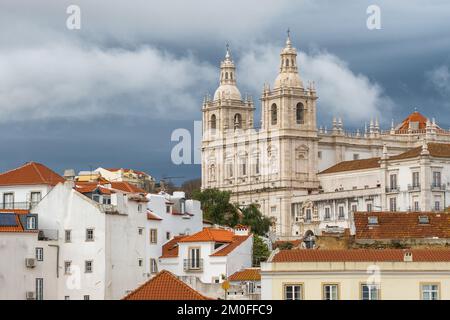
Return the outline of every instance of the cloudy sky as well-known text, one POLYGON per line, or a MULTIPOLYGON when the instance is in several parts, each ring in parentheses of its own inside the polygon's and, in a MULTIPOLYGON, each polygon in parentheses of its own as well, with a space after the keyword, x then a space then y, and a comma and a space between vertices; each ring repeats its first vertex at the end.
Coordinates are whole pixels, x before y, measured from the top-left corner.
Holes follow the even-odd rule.
POLYGON ((444 0, 362 1, 304 0, 248 0, 244 1, 168 0, 163 1, 145 0, 114 1, 110 0, 42 0, 38 1, 2 0, 0 4, 0 141, 1 145, 0 170, 10 169, 29 161, 39 161, 60 172, 67 168, 86 170, 98 167, 129 167, 144 170, 158 178, 165 176, 185 177, 173 182, 201 176, 199 165, 172 165, 170 154, 175 143, 171 141, 171 133, 179 127, 193 131, 195 120, 201 120, 201 103, 205 92, 213 93, 218 83, 218 65, 224 54, 226 42, 230 44, 238 69, 238 84, 242 93, 248 93, 256 99, 258 119, 260 105, 257 99, 265 82, 272 83, 278 71, 279 53, 286 39, 286 29, 290 28, 292 41, 298 50, 301 78, 315 81, 318 93, 319 125, 329 125, 333 115, 341 116, 349 129, 361 128, 370 118, 379 117, 383 127, 389 127, 392 119, 397 123, 416 108, 430 118, 435 117, 442 128, 450 128, 450 2, 444 0), (381 30, 369 30, 366 25, 367 7, 375 3, 381 8, 381 30), (81 8, 81 30, 68 30, 66 8, 73 3, 81 8))

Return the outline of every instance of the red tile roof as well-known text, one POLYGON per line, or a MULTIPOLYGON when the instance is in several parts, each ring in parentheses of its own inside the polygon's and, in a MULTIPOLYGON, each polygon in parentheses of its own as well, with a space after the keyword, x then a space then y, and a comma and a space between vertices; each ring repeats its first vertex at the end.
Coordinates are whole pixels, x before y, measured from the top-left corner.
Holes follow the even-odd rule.
POLYGON ((64 178, 59 175, 47 167, 39 163, 33 162, 28 162, 22 166, 15 169, 10 170, 0 174, 0 185, 4 186, 11 185, 49 185, 53 186, 61 182, 65 182, 64 178))
POLYGON ((140 188, 139 188, 132 184, 127 182, 111 182, 111 186, 114 190, 115 189, 127 192, 136 193, 146 193, 146 191, 140 188))
POLYGON ((325 174, 332 173, 349 171, 358 170, 362 170, 375 168, 379 168, 380 166, 380 158, 378 157, 376 158, 372 158, 356 160, 346 161, 341 162, 320 172, 319 174, 325 174))
POLYGON ((441 238, 450 238, 450 214, 446 213, 416 212, 356 212, 354 216, 356 230, 354 239, 389 240, 415 239, 436 237, 441 238), (429 220, 429 224, 419 224, 419 216, 427 216, 429 220), (369 217, 377 217, 378 221, 378 225, 369 225, 368 220, 369 217))
POLYGON ((245 241, 250 237, 250 235, 247 235, 243 236, 233 236, 231 243, 228 244, 224 247, 218 251, 210 255, 213 256, 226 256, 230 253, 245 241))
POLYGON ((147 210, 147 220, 155 220, 159 221, 163 220, 163 219, 151 211, 149 210, 147 210))
MULTIPOLYGON (((450 158, 450 144, 436 143, 427 143, 427 146, 430 156, 438 158, 450 158)), ((413 158, 419 157, 422 151, 422 146, 421 146, 409 150, 401 154, 389 157, 389 160, 397 160, 413 158)))
POLYGON ((98 191, 102 194, 110 194, 115 193, 114 191, 101 185, 97 183, 90 183, 76 182, 75 188, 78 192, 83 193, 89 193, 93 192, 97 190, 98 191))
POLYGON ((418 122, 418 127, 413 129, 415 130, 420 129, 425 129, 426 127, 427 118, 418 112, 416 111, 412 113, 406 118, 405 118, 399 126, 397 126, 396 130, 408 130, 410 127, 410 123, 414 122, 418 122))
POLYGON ((123 300, 210 300, 210 298, 204 296, 180 280, 173 274, 169 271, 163 270, 151 279, 123 298, 123 300))
POLYGON ((438 249, 434 250, 424 249, 411 250, 393 249, 359 249, 337 250, 303 249, 297 249, 293 250, 282 250, 273 257, 272 262, 399 262, 404 261, 404 252, 411 252, 413 257, 413 261, 418 262, 450 262, 450 249, 438 249))
POLYGON ((229 282, 230 281, 261 281, 260 268, 249 268, 237 272, 228 277, 229 282))
POLYGON ((178 247, 179 249, 178 242, 187 236, 175 236, 174 238, 167 242, 162 246, 162 256, 159 258, 173 258, 178 257, 178 247))
POLYGON ((199 232, 185 238, 180 242, 223 242, 227 243, 228 242, 232 242, 233 240, 234 233, 232 231, 221 229, 207 228, 203 228, 203 230, 199 232))

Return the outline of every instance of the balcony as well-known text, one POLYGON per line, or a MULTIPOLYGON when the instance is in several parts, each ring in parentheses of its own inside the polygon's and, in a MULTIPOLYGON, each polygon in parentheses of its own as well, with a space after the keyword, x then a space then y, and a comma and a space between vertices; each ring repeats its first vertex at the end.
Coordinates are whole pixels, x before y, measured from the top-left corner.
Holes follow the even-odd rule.
POLYGON ((399 191, 400 191, 398 186, 392 186, 390 187, 386 187, 386 193, 399 193, 399 191))
POLYGON ((203 271, 203 259, 184 259, 184 271, 187 272, 199 272, 203 271))
POLYGON ((40 229, 38 233, 38 240, 41 241, 54 241, 58 240, 58 230, 56 229, 40 229))
POLYGON ((9 209, 14 210, 29 210, 31 209, 39 203, 40 202, 31 202, 27 201, 29 202, 8 202, 0 203, 0 209, 7 210, 9 209))
POLYGON ((408 191, 420 191, 421 187, 420 184, 409 184, 408 187, 408 191))
POLYGON ((443 184, 437 183, 432 183, 431 186, 431 190, 434 191, 445 191, 446 189, 446 185, 444 182, 443 184))

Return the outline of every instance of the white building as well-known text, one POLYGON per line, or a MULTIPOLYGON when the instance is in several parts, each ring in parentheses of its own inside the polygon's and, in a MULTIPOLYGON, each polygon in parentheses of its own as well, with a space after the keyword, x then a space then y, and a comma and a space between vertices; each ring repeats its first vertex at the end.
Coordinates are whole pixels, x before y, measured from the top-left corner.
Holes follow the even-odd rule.
MULTIPOLYGON (((202 162, 202 188, 217 188, 233 192, 231 200, 245 206, 251 203, 257 203, 264 215, 273 217, 275 224, 274 231, 278 237, 293 237, 302 232, 294 227, 296 206, 310 195, 321 192, 320 187, 322 182, 318 173, 340 162, 379 157, 383 157, 383 148, 386 144, 389 155, 396 155, 421 145, 423 139, 436 143, 450 143, 450 132, 439 127, 437 123, 415 112, 397 125, 392 124, 389 130, 381 130, 378 121, 371 120, 370 125, 351 133, 345 131, 342 119, 335 118, 330 129, 318 125, 316 117, 316 102, 318 96, 313 84, 305 85, 298 72, 297 53, 288 36, 285 47, 281 50, 279 72, 272 87, 265 85, 261 98, 261 121, 254 121, 254 104, 250 97, 242 98, 236 82, 236 69, 229 50, 220 66, 220 84, 212 98, 207 94, 202 105, 203 121, 202 162)), ((381 201, 373 206, 382 206, 381 201)))
POLYGON ((173 239, 163 246, 163 253, 160 259, 161 268, 170 271, 180 277, 187 282, 193 281, 188 278, 195 278, 204 284, 217 284, 222 282, 231 275, 238 271, 252 266, 252 258, 253 236, 246 227, 240 226, 232 230, 209 228, 205 228, 201 231, 189 236, 180 236, 173 239))
POLYGON ((423 145, 395 156, 388 156, 388 150, 385 146, 382 157, 347 161, 339 163, 323 171, 318 174, 320 184, 319 191, 306 195, 294 195, 292 208, 293 220, 293 236, 304 236, 319 234, 323 231, 337 231, 349 228, 354 233, 353 222, 353 212, 362 211, 412 211, 416 212, 441 211, 449 204, 450 196, 447 190, 450 182, 450 144, 436 143, 423 143, 423 145))
POLYGON ((153 274, 163 269, 159 264, 159 257, 163 254, 162 246, 175 237, 189 235, 201 231, 203 227, 202 216, 202 211, 200 207, 200 202, 195 200, 185 199, 185 194, 182 192, 174 192, 173 196, 165 193, 155 194, 147 194, 148 203, 147 204, 147 213, 146 234, 149 234, 149 241, 146 241, 146 253, 148 257, 148 267, 146 272, 153 274))

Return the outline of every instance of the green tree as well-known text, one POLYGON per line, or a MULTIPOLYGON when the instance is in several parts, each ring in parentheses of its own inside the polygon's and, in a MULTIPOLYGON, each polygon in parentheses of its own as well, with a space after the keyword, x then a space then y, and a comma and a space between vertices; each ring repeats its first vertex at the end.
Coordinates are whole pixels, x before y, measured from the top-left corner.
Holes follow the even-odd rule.
POLYGON ((271 224, 271 220, 267 217, 263 216, 257 205, 251 204, 243 209, 241 209, 242 213, 242 217, 240 223, 247 226, 250 226, 252 231, 256 234, 262 236, 266 235, 269 230, 271 224))
POLYGON ((261 262, 262 262, 266 261, 270 254, 270 251, 267 245, 262 239, 261 237, 255 234, 253 240, 253 266, 255 267, 259 267, 261 262))
POLYGON ((235 206, 230 203, 230 199, 231 193, 227 191, 221 191, 217 189, 206 189, 202 191, 200 190, 195 190, 193 193, 193 199, 197 200, 201 202, 201 206, 203 213, 204 218, 216 224, 227 225, 233 227, 239 222, 239 215, 237 210, 235 206))

